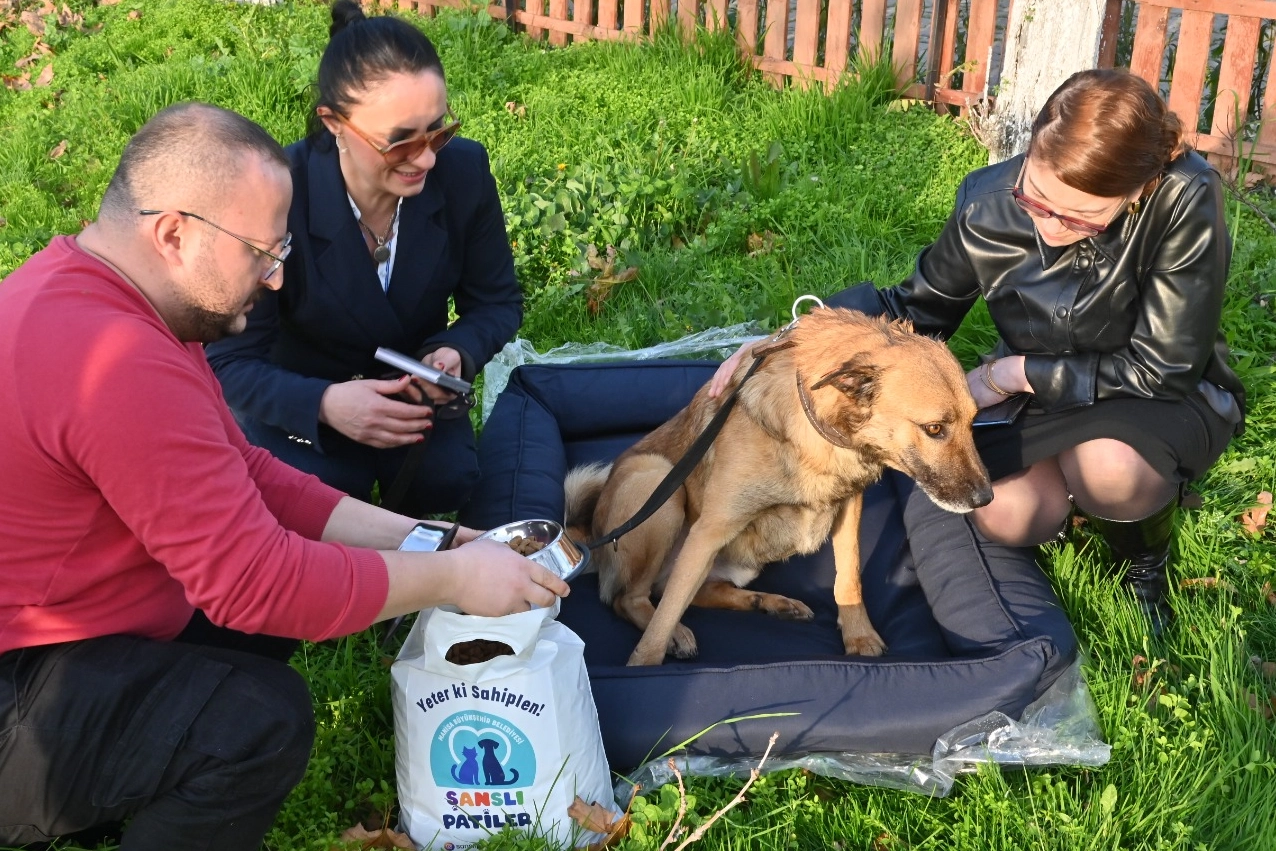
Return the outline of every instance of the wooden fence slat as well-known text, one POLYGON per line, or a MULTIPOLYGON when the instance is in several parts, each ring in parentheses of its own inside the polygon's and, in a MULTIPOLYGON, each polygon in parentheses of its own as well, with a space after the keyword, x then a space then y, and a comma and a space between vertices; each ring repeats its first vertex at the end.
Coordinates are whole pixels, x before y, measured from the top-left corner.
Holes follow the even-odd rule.
POLYGON ((887 0, 863 0, 861 7, 861 23, 858 44, 858 48, 862 56, 877 56, 884 47, 883 40, 885 29, 886 5, 887 0))
MULTIPOLYGON (((545 6, 544 8, 545 0, 524 0, 524 10, 528 15, 530 19, 535 19, 539 17, 544 17, 545 6)), ((544 27, 528 25, 526 28, 526 32, 529 37, 534 40, 538 40, 542 38, 546 31, 544 27)), ((518 8, 518 0, 514 0, 514 4, 516 9, 518 8)))
POLYGON ((824 66, 830 71, 830 80, 834 85, 848 64, 850 44, 850 29, 852 18, 852 9, 851 0, 829 0, 824 66))
POLYGON ((650 17, 649 28, 648 33, 653 32, 662 27, 668 22, 670 16, 671 6, 670 0, 650 0, 650 7, 649 11, 650 17))
POLYGON ((699 20, 699 0, 678 0, 677 16, 680 28, 685 36, 689 38, 695 33, 699 20))
POLYGON ((922 8, 922 0, 896 0, 894 34, 892 52, 892 63, 896 70, 898 79, 910 84, 915 77, 919 45, 922 8))
POLYGON ((634 34, 641 35, 644 30, 644 0, 623 0, 623 12, 624 30, 634 34))
POLYGON ((757 54, 758 25, 759 21, 758 0, 737 0, 737 43, 745 54, 752 57, 757 54))
POLYGON ((955 58, 956 42, 956 33, 960 15, 960 0, 947 0, 946 5, 940 56, 936 86, 940 90, 947 90, 952 88, 954 67, 957 63, 955 58))
POLYGON ((1205 12, 1219 14, 1272 19, 1276 17, 1276 0, 1136 0, 1142 5, 1151 5, 1163 8, 1205 12))
POLYGON ((602 29, 607 30, 614 30, 618 29, 619 16, 619 0, 598 0, 597 26, 602 29))
POLYGON ((710 0, 706 9, 706 28, 711 31, 722 30, 730 27, 730 22, 728 16, 729 0, 710 0))
POLYGON ((1228 18, 1223 54, 1219 70, 1219 77, 1211 132, 1212 136, 1227 137, 1235 134, 1238 127, 1242 126, 1248 114, 1251 80, 1254 69, 1262 23, 1260 19, 1232 15, 1228 18))
POLYGON ((967 39, 966 62, 974 67, 963 75, 963 91, 982 95, 990 75, 988 67, 996 31, 997 9, 997 0, 971 0, 967 39))
MULTIPOLYGON (((568 0, 549 0, 549 16, 555 20, 564 21, 568 19, 568 0)), ((550 30, 549 39, 550 43, 556 46, 565 46, 568 42, 568 34, 555 28, 550 30)), ((590 0, 584 0, 585 4, 590 0)), ((581 0, 577 0, 579 5, 581 0)))
POLYGON ((588 26, 594 25, 594 0, 572 0, 572 20, 576 23, 588 26))
MULTIPOLYGON (((763 55, 768 58, 781 61, 786 60, 789 7, 787 0, 771 0, 767 4, 765 23, 766 29, 763 44, 763 55)), ((776 87, 783 82, 783 75, 765 70, 764 77, 776 87)))
POLYGON ((1114 68, 1121 20, 1121 0, 1107 0, 1101 32, 1098 62, 1098 68, 1114 68))
POLYGON ((1130 66, 1130 71, 1146 80, 1155 88, 1159 86, 1162 61, 1165 49, 1166 31, 1170 12, 1169 8, 1153 6, 1141 3, 1138 9, 1138 16, 1130 66))
POLYGON ((793 61, 797 66, 811 68, 815 66, 818 52, 821 0, 797 0, 793 53, 793 61))
POLYGON ((1168 107, 1179 116, 1188 132, 1196 132, 1209 55, 1214 16, 1212 12, 1185 10, 1181 18, 1168 107))

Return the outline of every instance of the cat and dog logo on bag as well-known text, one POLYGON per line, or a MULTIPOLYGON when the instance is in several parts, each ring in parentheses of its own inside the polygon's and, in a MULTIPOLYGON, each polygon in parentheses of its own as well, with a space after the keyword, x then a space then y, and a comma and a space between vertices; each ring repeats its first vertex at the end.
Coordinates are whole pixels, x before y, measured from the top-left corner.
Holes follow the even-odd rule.
POLYGON ((577 826, 567 813, 575 798, 606 803, 612 800, 610 779, 580 638, 554 619, 558 606, 487 619, 436 608, 420 614, 391 669, 401 827, 419 848, 463 851, 506 829, 519 830, 553 845, 587 845, 602 838, 577 826), (448 662, 447 651, 456 644, 478 640, 504 642, 514 653, 466 664, 448 662))

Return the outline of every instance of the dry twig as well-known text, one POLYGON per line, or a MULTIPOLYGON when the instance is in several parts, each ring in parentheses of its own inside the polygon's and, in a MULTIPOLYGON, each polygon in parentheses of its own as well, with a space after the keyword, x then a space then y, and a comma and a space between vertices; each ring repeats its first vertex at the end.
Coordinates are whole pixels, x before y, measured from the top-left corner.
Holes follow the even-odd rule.
POLYGON ((658 851, 664 851, 676 838, 686 812, 687 800, 683 779, 677 768, 675 761, 671 756, 667 762, 677 781, 679 792, 679 809, 668 835, 658 851))
MULTIPOLYGON (((761 770, 778 737, 777 731, 770 738, 767 746, 757 766, 750 770, 750 776, 741 789, 727 804, 713 814, 703 823, 699 826, 681 843, 673 851, 681 851, 694 842, 699 840, 714 822, 743 801, 748 790, 760 775, 761 770)), ((675 773, 678 777, 680 792, 682 788, 682 781, 675 768, 675 773)), ((679 818, 683 815, 681 808, 679 818)), ((683 798, 685 810, 685 794, 683 798)))

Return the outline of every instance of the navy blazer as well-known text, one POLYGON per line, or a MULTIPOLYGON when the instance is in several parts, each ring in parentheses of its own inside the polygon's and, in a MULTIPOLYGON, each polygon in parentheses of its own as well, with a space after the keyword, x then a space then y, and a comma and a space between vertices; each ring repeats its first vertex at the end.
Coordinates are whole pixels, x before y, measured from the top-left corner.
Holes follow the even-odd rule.
MULTIPOLYGON (((259 421, 308 440, 322 452, 318 415, 321 396, 331 383, 386 374, 391 369, 373 358, 376 347, 387 347, 411 355, 430 344, 454 347, 479 370, 516 334, 522 319, 522 294, 516 279, 500 201, 485 149, 478 142, 458 137, 441 150, 420 194, 402 201, 395 263, 387 293, 383 288, 349 202, 332 139, 326 132, 288 147, 294 192, 287 221, 294 248, 283 268, 284 284, 278 292, 266 292, 249 313, 245 332, 208 345, 207 354, 237 419, 259 421), (458 318, 448 326, 450 296, 458 318)), ((326 440, 336 434, 324 426, 326 440)))

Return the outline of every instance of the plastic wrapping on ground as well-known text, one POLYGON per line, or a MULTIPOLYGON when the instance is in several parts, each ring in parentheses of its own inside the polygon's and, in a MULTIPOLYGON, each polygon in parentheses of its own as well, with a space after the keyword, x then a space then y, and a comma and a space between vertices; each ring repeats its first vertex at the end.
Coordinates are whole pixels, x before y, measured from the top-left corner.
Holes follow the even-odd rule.
MULTIPOLYGON (((996 711, 962 724, 937 739, 930 757, 910 754, 821 753, 767 760, 761 769, 765 773, 800 767, 821 775, 863 784, 942 797, 949 795, 958 774, 973 771, 981 764, 1027 767, 1052 765, 1101 766, 1109 762, 1111 747, 1103 742, 1096 711, 1077 661, 1039 699, 1027 707, 1018 722, 996 711)), ((672 757, 683 776, 747 776, 759 759, 743 760, 676 754, 672 757)), ((640 785, 640 793, 651 791, 675 780, 666 756, 649 762, 615 784, 616 801, 623 805, 632 798, 634 784, 640 785)))
POLYGON ((608 343, 568 343, 539 354, 526 339, 517 338, 509 343, 488 363, 483 372, 481 419, 486 422, 500 393, 505 388, 511 372, 518 366, 529 364, 574 363, 686 358, 725 359, 743 344, 756 340, 767 332, 760 323, 750 322, 721 328, 712 328, 671 341, 636 350, 625 349, 608 343))

